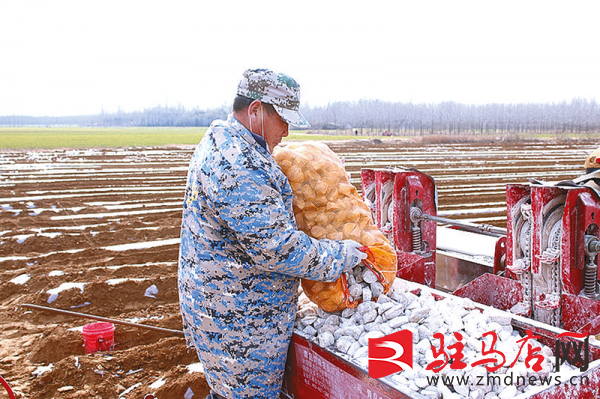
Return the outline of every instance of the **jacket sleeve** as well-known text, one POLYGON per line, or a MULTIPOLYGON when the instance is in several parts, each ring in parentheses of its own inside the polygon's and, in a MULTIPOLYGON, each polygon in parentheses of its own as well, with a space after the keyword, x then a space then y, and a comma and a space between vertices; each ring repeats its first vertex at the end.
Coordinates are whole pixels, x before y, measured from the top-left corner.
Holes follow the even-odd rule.
POLYGON ((214 193, 213 202, 221 220, 240 245, 240 250, 250 257, 253 266, 270 271, 320 281, 334 281, 340 276, 347 257, 346 247, 339 241, 313 239, 297 228, 295 221, 288 212, 281 194, 274 186, 269 174, 260 167, 256 170, 239 170, 236 176, 231 175, 222 180, 218 192, 214 193))

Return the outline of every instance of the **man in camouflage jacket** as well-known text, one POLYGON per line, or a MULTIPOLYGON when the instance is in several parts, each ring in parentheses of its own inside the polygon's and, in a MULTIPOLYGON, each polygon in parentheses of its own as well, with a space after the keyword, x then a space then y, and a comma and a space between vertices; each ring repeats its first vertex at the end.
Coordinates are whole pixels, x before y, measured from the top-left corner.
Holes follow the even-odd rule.
POLYGON ((239 85, 232 115, 225 121, 215 121, 206 132, 191 159, 184 202, 179 261, 179 280, 180 302, 187 341, 196 348, 214 397, 239 398, 279 398, 287 352, 295 320, 299 278, 334 282, 342 272, 355 266, 365 256, 357 250, 359 244, 353 241, 315 240, 297 229, 292 206, 293 194, 287 179, 271 156, 271 151, 288 133, 288 125, 309 126, 299 110, 299 85, 290 77, 267 70, 247 70, 239 85))

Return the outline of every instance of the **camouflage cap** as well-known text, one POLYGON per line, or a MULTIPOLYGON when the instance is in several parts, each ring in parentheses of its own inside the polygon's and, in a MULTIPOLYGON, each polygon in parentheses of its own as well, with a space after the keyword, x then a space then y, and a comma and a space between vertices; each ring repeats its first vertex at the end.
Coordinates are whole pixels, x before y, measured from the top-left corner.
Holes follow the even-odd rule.
POLYGON ((300 87, 294 79, 282 73, 277 73, 268 69, 249 69, 244 72, 243 77, 238 86, 237 93, 239 95, 273 105, 278 114, 290 125, 302 128, 307 128, 311 126, 299 110, 300 100, 300 87))

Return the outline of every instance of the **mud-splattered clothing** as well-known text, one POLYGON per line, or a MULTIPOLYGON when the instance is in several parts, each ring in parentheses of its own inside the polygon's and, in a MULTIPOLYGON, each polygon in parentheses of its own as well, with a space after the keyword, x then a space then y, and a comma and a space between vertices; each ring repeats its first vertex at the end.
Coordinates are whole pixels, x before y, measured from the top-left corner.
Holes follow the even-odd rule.
POLYGON ((285 361, 295 318, 299 276, 314 280, 333 281, 340 276, 347 254, 342 242, 312 239, 297 229, 292 206, 293 195, 288 181, 268 151, 258 144, 247 129, 230 115, 227 121, 215 121, 208 130, 196 150, 190 164, 183 211, 179 265, 179 289, 184 328, 188 342, 194 345, 204 366, 207 379, 213 390, 228 398, 279 398, 285 361))

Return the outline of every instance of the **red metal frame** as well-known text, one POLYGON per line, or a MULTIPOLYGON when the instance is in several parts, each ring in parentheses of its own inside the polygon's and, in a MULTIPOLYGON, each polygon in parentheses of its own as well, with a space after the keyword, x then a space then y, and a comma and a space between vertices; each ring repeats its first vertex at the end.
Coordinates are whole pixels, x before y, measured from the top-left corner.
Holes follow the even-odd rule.
POLYGON ((507 237, 500 237, 496 243, 494 256, 493 273, 494 275, 498 275, 500 272, 504 272, 506 263, 507 253, 507 237))
POLYGON ((493 274, 485 274, 466 284, 452 293, 454 295, 459 297, 468 298, 478 303, 505 311, 509 310, 518 303, 523 301, 523 288, 520 282, 493 274))
POLYGON ((437 223, 429 221, 420 221, 422 242, 426 243, 424 251, 413 251, 413 236, 411 228, 410 210, 411 206, 419 207, 424 214, 436 216, 437 210, 435 184, 434 179, 414 169, 361 169, 362 186, 364 195, 366 188, 374 182, 376 186, 375 199, 375 213, 374 218, 377 226, 390 240, 397 252, 398 264, 397 277, 423 284, 435 288, 436 268, 435 262, 436 256, 436 235, 437 223), (384 194, 382 188, 393 178, 393 193, 390 202, 384 204, 384 194), (392 209, 392 217, 391 232, 385 225, 385 211, 390 205, 392 209))
POLYGON ((370 169, 361 169, 361 182, 362 194, 363 200, 367 201, 367 200, 371 203, 370 210, 374 217, 374 222, 377 226, 377 222, 376 213, 377 213, 376 206, 376 194, 374 194, 372 198, 367 198, 367 188, 370 186, 375 184, 375 174, 374 170, 370 169))
MULTIPOLYGON (((543 241, 543 231, 548 229, 550 208, 559 209, 564 206, 561 218, 560 273, 560 288, 558 305, 560 309, 562 327, 568 331, 581 332, 594 335, 600 333, 600 302, 581 295, 584 285, 585 251, 585 235, 599 236, 600 204, 600 197, 588 187, 534 186, 513 184, 507 186, 507 206, 506 277, 517 281, 517 276, 508 269, 513 265, 519 244, 514 230, 513 209, 527 199, 531 204, 532 217, 531 238, 531 270, 534 277, 532 297, 533 313, 543 311, 545 295, 535 284, 536 276, 540 275, 542 267, 543 249, 546 245, 543 241)), ((477 281, 480 277, 454 293, 458 296, 463 296, 500 309, 510 309, 509 305, 515 303, 515 287, 522 291, 524 287, 497 278, 493 284, 494 295, 484 295, 479 291, 490 287, 488 280, 477 281)))
POLYGON ((517 276, 512 273, 508 268, 513 265, 515 258, 515 252, 517 249, 517 237, 514 236, 514 227, 513 214, 512 210, 521 202, 527 200, 525 199, 531 195, 530 185, 510 184, 506 186, 507 210, 507 222, 506 255, 506 267, 505 276, 512 279, 516 279, 517 276))
POLYGON ((390 224, 387 229, 384 223, 387 219, 387 215, 384 214, 388 207, 392 205, 392 201, 389 200, 384 203, 384 198, 383 187, 387 185, 392 185, 395 177, 393 172, 389 170, 375 170, 374 173, 376 188, 376 220, 377 226, 386 236, 392 233, 391 225, 392 221, 388 221, 390 224))
POLYGON ((583 246, 585 243, 585 236, 588 229, 592 230, 590 235, 598 236, 598 220, 600 220, 600 206, 598 205, 600 201, 596 193, 592 190, 588 188, 569 189, 568 191, 565 206, 565 213, 563 219, 562 252, 561 257, 563 264, 563 270, 564 292, 569 294, 578 295, 583 288, 583 284, 585 257, 583 246))
MULTIPOLYGON (((507 203, 507 237, 498 239, 494 256, 494 276, 503 270, 506 278, 483 276, 469 283, 454 293, 458 296, 465 297, 506 311, 524 298, 523 288, 516 275, 510 271, 518 251, 520 257, 519 239, 515 236, 513 216, 517 206, 524 202, 531 204, 531 239, 529 256, 533 278, 531 312, 537 318, 536 311, 541 314, 549 310, 545 291, 534 282, 540 278, 543 249, 543 230, 548 228, 550 208, 564 209, 562 215, 560 255, 560 282, 555 304, 560 308, 561 322, 565 329, 572 331, 583 331, 592 334, 600 334, 600 303, 580 295, 583 288, 585 259, 584 247, 586 234, 599 236, 600 199, 594 191, 586 187, 567 187, 539 185, 511 184, 506 187, 507 203)), ((435 184, 432 178, 415 170, 407 169, 362 169, 361 174, 363 189, 370 184, 375 184, 374 212, 377 225, 388 237, 392 236, 398 259, 397 277, 435 287, 436 222, 420 222, 422 239, 428 243, 432 257, 413 250, 413 236, 411 230, 410 208, 418 206, 424 214, 435 216, 437 212, 435 201, 435 184), (388 204, 384 204, 382 187, 394 178, 392 231, 387 231, 383 214, 388 204)))
POLYGON ((283 391, 290 397, 296 398, 319 399, 336 399, 340 398, 357 399, 369 398, 386 399, 409 399, 411 398, 379 380, 369 377, 368 373, 331 352, 326 350, 298 335, 293 334, 288 353, 283 391))
POLYGON ((541 212, 542 206, 557 197, 564 197, 564 210, 562 218, 562 232, 560 258, 561 262, 561 284, 562 288, 561 303, 562 324, 565 329, 572 331, 584 331, 591 334, 600 334, 600 327, 597 319, 600 314, 600 305, 598 301, 579 295, 583 291, 585 259, 585 233, 598 236, 598 227, 597 222, 600 217, 600 208, 598 204, 600 200, 594 191, 585 187, 577 188, 533 186, 532 191, 532 208, 534 212, 534 250, 532 264, 535 273, 539 268, 540 260, 539 247, 542 240, 537 236, 540 232, 544 221, 541 212))

